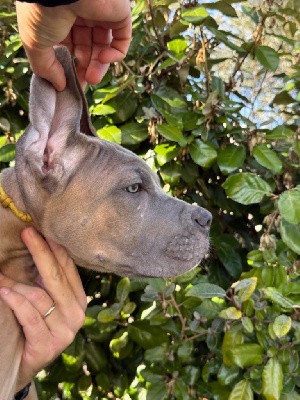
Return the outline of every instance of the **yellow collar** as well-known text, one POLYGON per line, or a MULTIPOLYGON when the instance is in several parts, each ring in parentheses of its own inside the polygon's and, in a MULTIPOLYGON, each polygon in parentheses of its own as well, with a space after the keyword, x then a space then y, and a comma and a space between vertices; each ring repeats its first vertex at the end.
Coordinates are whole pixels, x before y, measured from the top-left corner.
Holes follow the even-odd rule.
POLYGON ((9 207, 13 214, 17 217, 22 221, 26 223, 30 223, 32 222, 32 218, 29 214, 19 210, 18 209, 15 205, 13 201, 6 193, 3 188, 1 184, 1 173, 0 175, 0 202, 4 208, 5 208, 9 207))

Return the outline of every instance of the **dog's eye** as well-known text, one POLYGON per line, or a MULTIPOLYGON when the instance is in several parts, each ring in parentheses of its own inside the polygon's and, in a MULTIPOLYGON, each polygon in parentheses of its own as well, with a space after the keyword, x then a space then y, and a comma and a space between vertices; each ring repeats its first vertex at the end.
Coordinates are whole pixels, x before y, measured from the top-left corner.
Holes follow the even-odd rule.
POLYGON ((136 193, 142 190, 142 185, 140 183, 136 183, 132 185, 131 185, 127 187, 126 186, 126 191, 130 193, 136 193))

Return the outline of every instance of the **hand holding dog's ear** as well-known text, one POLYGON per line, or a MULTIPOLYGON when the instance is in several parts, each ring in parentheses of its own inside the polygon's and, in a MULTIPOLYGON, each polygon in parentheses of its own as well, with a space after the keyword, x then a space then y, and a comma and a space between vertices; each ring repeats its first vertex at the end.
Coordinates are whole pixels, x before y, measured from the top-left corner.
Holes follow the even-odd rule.
POLYGON ((67 46, 77 59, 77 72, 80 83, 83 87, 88 83, 94 84, 100 82, 107 70, 109 63, 119 61, 125 57, 131 40, 131 17, 129 0, 80 0, 68 5, 53 7, 44 7, 35 3, 24 3, 17 0, 16 4, 19 33, 34 73, 50 81, 57 90, 63 90, 66 84, 63 68, 55 56, 53 46, 61 43, 67 46))
POLYGON ((11 279, 1 276, 0 283, 0 296, 13 311, 24 332, 25 341, 19 373, 19 379, 16 391, 21 389, 30 382, 37 372, 46 366, 58 356, 73 340, 77 332, 83 324, 87 300, 79 276, 73 262, 67 254, 64 248, 52 242, 47 242, 32 228, 28 228, 22 232, 22 238, 32 255, 40 274, 39 286, 31 286, 15 282, 11 279))

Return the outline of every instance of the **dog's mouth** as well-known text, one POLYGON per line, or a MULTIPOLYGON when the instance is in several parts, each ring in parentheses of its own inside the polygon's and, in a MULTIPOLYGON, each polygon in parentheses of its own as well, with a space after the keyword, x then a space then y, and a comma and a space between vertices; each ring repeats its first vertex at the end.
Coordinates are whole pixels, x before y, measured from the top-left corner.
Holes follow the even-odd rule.
POLYGON ((192 233, 185 229, 182 233, 178 232, 170 237, 166 242, 166 237, 157 237, 151 242, 148 237, 146 243, 141 242, 138 246, 134 245, 110 247, 106 248, 103 244, 94 254, 82 259, 73 254, 70 255, 78 265, 104 273, 114 273, 120 276, 137 277, 157 277, 168 278, 182 275, 196 266, 200 264, 201 260, 209 253, 209 236, 201 233, 192 233))
POLYGON ((189 262, 193 260, 201 260, 208 251, 209 249, 209 242, 208 238, 203 237, 201 241, 198 237, 180 236, 175 236, 168 244, 166 248, 165 255, 171 259, 178 260, 184 262, 189 262))

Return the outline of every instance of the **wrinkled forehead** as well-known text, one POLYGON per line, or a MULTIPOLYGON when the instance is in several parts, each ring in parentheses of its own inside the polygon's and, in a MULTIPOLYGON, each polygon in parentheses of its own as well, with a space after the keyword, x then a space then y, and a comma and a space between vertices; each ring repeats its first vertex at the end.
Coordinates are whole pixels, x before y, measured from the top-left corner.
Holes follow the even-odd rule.
MULTIPOLYGON (((151 169, 145 161, 129 150, 125 149, 117 144, 94 138, 92 141, 94 145, 94 150, 89 152, 90 155, 87 161, 90 176, 92 180, 96 179, 101 182, 114 181, 112 182, 126 180, 130 184, 141 182, 160 186, 160 181, 158 175, 153 171, 151 169)), ((79 165, 79 171, 82 171, 82 167, 79 165)))

